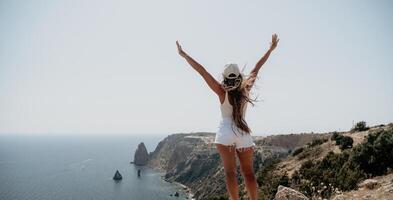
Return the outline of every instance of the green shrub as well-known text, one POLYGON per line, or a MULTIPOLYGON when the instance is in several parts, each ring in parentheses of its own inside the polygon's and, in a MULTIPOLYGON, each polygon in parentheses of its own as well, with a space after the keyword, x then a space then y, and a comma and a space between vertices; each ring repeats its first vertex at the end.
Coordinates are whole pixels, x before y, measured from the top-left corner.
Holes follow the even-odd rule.
POLYGON ((336 141, 336 145, 341 145, 341 142, 344 136, 342 135, 338 135, 335 140, 336 141))
POLYGON ((348 149, 353 147, 353 140, 352 138, 347 136, 344 136, 340 138, 340 143, 339 141, 340 149, 343 150, 348 149))
POLYGON ((351 137, 345 136, 342 135, 336 132, 334 132, 331 138, 333 140, 336 142, 336 145, 339 145, 341 150, 346 150, 344 149, 352 148, 353 146, 353 139, 351 137))
POLYGON ((334 140, 334 142, 337 138, 338 137, 341 135, 339 133, 335 131, 336 132, 333 132, 331 139, 332 140, 334 140))
POLYGON ((278 185, 280 185, 284 186, 289 187, 289 184, 290 180, 286 173, 282 176, 281 176, 278 182, 278 185))
POLYGON ((357 122, 353 128, 352 127, 351 132, 354 132, 365 131, 369 129, 369 126, 368 128, 365 121, 359 121, 361 122, 357 122))
POLYGON ((366 142, 359 146, 354 149, 354 160, 366 173, 374 176, 383 174, 387 172, 388 168, 393 168, 393 127, 388 130, 380 129, 371 134, 370 133, 366 139, 366 142))

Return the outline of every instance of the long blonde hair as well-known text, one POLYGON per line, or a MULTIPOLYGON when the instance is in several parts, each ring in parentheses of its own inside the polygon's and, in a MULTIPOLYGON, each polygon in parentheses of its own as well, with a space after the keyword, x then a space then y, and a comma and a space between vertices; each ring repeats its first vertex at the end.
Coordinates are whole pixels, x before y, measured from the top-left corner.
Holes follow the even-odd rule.
MULTIPOLYGON (((247 123, 243 117, 244 107, 248 103, 252 104, 253 107, 254 105, 253 101, 254 102, 258 101, 256 99, 251 99, 249 95, 250 94, 250 90, 256 78, 257 77, 252 77, 244 78, 245 77, 242 73, 239 75, 242 79, 241 83, 236 89, 228 91, 228 98, 233 108, 233 110, 232 115, 235 127, 242 134, 243 134, 244 131, 246 134, 250 134, 252 132, 247 123)), ((233 129, 234 125, 233 127, 232 125, 232 131, 233 129)), ((235 130, 234 133, 236 134, 235 130)))

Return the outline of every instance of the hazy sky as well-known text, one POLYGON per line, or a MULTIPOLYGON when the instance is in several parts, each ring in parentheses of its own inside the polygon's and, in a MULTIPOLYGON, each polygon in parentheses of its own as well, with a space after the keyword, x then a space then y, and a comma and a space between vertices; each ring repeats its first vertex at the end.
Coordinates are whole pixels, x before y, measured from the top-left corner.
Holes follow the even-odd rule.
POLYGON ((98 133, 113 134, 117 133, 126 134, 146 133, 157 134, 204 131, 216 131, 221 116, 218 97, 208 87, 202 78, 177 53, 175 41, 179 40, 185 50, 218 79, 225 64, 230 61, 247 66, 244 73, 248 73, 268 48, 272 33, 278 33, 280 40, 278 46, 262 69, 254 94, 261 100, 255 107, 249 106, 246 118, 255 135, 342 130, 348 130, 354 121, 364 120, 371 125, 393 122, 393 1, 348 1, 210 1, 206 0, 190 1, 95 1, 57 1, 1 1, 0 7, 0 133, 14 133, 89 134, 98 133))

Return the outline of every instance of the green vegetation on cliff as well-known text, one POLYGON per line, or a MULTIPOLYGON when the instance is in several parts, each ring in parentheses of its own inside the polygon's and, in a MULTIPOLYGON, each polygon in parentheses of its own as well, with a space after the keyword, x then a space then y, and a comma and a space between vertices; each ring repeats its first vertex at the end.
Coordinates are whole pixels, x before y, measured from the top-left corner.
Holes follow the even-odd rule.
POLYGON ((343 150, 348 149, 353 147, 353 139, 351 137, 345 136, 342 135, 336 132, 334 132, 331 138, 332 140, 336 141, 336 144, 339 145, 341 150, 343 150))
POLYGON ((360 181, 367 178, 385 174, 386 173, 393 168, 393 129, 391 126, 388 130, 380 129, 373 132, 368 135, 365 142, 355 147, 351 150, 347 150, 337 154, 330 151, 321 161, 315 161, 309 160, 303 164, 296 174, 296 178, 301 178, 298 182, 298 186, 303 193, 309 196, 319 195, 325 198, 330 196, 336 189, 344 191, 355 189, 360 181))
MULTIPOLYGON (((386 174, 392 172, 393 166, 393 126, 389 125, 382 128, 375 127, 371 129, 366 133, 362 133, 366 136, 362 143, 355 146, 353 138, 359 136, 352 136, 350 132, 344 134, 335 132, 332 134, 331 139, 341 150, 341 152, 334 148, 334 143, 323 144, 328 141, 324 139, 317 139, 301 147, 294 150, 292 154, 292 159, 281 160, 277 160, 261 169, 256 172, 259 188, 260 199, 273 199, 279 185, 288 186, 297 190, 310 197, 317 197, 328 198, 338 191, 347 191, 356 189, 358 184, 365 179, 386 174), (290 175, 288 175, 285 166, 291 163, 295 163, 301 168, 295 168, 290 175)), ((356 128, 357 131, 364 130, 363 128, 356 128)), ((366 124, 357 126, 361 127, 366 124)))

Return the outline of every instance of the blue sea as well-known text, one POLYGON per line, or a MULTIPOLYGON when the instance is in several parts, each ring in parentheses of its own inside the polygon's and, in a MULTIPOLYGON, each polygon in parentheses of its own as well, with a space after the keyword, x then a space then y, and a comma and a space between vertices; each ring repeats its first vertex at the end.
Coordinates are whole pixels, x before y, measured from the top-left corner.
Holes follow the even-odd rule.
POLYGON ((153 200, 186 199, 187 195, 180 186, 167 182, 162 179, 163 174, 146 167, 140 167, 130 164, 138 144, 143 140, 149 152, 154 151, 159 141, 166 137, 165 135, 149 135, 56 135, 0 135, 0 200, 7 200, 108 200, 153 200), (117 169, 122 174, 123 180, 117 182, 112 179, 117 169), (169 196, 177 191, 180 193, 180 197, 169 196), (141 169, 141 177, 137 177, 137 169, 141 169))

